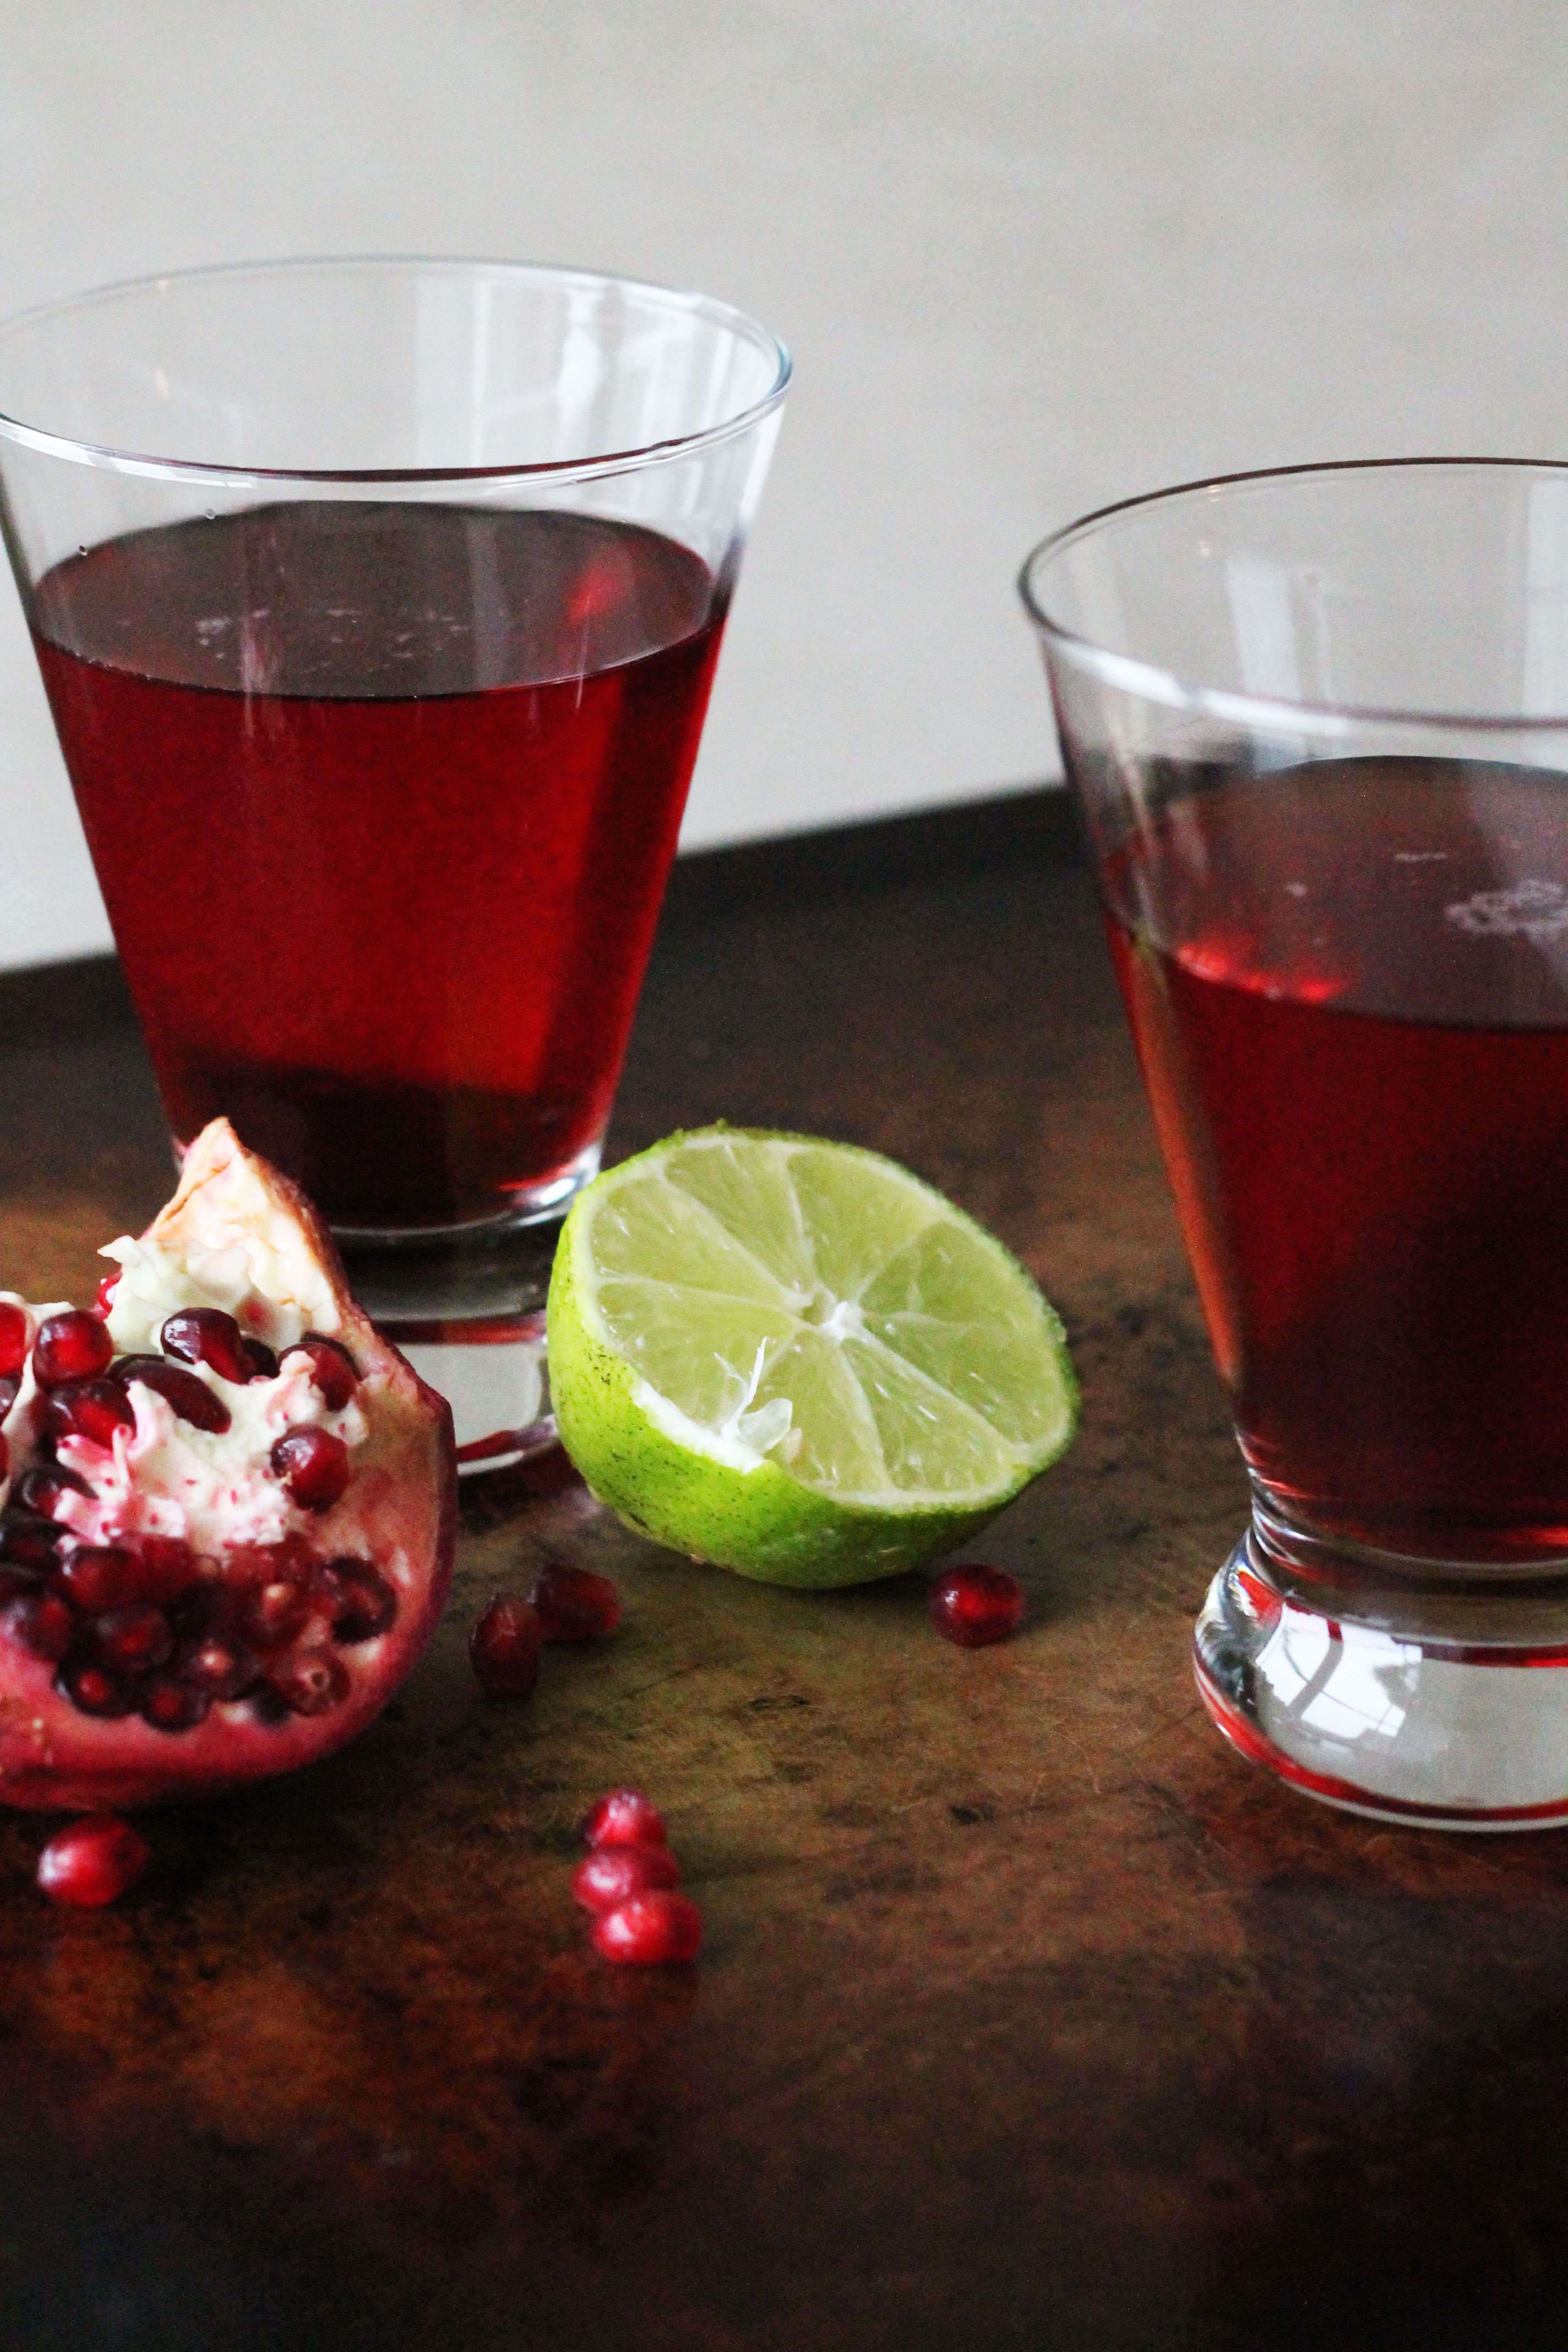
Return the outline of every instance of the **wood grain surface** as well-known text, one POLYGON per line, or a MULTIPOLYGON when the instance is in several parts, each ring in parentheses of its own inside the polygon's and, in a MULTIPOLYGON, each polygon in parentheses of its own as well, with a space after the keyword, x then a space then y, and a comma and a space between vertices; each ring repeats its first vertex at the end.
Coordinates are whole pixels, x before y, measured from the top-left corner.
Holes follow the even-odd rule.
MULTIPOLYGON (((685 864, 670 899, 620 1097, 615 1154, 715 1116, 844 1136, 899 1156, 989 1223, 1033 1266, 1068 1318, 1086 1401, 1078 1446, 977 1548, 1027 1584, 1029 1620, 1009 1644, 965 1654, 930 1630, 921 1578, 827 1597, 758 1589, 640 1544, 572 1487, 540 1496, 503 1475, 469 1493, 454 1603, 431 1654, 379 1725, 342 1757, 228 1802, 148 1816, 156 1864, 122 1906, 97 1916, 50 1910, 31 1883, 46 1820, 0 1822, 0 2346, 21 2352, 568 2352, 613 2345, 636 2352, 1279 2352, 1305 2347, 1558 2347, 1568 2317, 1568 1837, 1453 1838, 1387 1830, 1311 1805, 1231 1756, 1201 1717, 1186 1663, 1192 1612, 1244 1513, 1243 1484, 1157 1164, 1088 889, 1059 810, 1045 798, 685 864), (618 1972, 594 1958, 567 1893, 578 1819, 595 1792, 631 1779, 657 1795, 708 1930, 694 1969, 618 1972), (547 1550, 606 1570, 626 1605, 612 1643, 550 1653, 532 1702, 485 1703, 466 1665, 466 1631, 492 1591, 523 1586, 547 1550)), ((98 1241, 145 1221, 169 1187, 167 1143, 111 967, 0 981, 0 1283, 38 1297, 90 1296, 98 1241)))

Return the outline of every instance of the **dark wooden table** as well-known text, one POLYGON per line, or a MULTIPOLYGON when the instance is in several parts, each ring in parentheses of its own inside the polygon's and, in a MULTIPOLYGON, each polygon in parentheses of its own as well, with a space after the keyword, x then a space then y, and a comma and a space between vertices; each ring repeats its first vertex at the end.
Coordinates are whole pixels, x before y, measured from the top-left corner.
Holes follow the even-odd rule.
MULTIPOLYGON (((152 1817, 155 1870, 118 1911, 63 1916, 31 1884, 42 1821, 0 1823, 0 2345, 33 2352, 1008 2352, 1561 2346, 1568 2315, 1568 1834, 1466 1839, 1394 1832, 1311 1805, 1233 1758, 1201 1717, 1186 1664, 1191 1615, 1243 1512, 1243 1486, 1157 1164, 1087 888, 1059 809, 1038 795, 1012 804, 686 862, 677 877, 619 1102, 616 1153, 716 1115, 854 1138, 900 1157, 994 1227, 1032 1265, 1068 1318, 1086 1395, 1079 1443, 979 1547, 1027 1582, 1027 1627, 1004 1648, 960 1653, 929 1629, 921 1579, 826 1598, 763 1590, 648 1549, 566 1495, 534 1501, 503 1480, 470 1496, 450 1618, 406 1691, 361 1744, 315 1770, 225 1803, 152 1817), (591 1955, 567 1894, 575 1822, 593 1793, 630 1779, 658 1794, 708 1927, 695 1970, 615 1971, 591 1955), (561 1539, 620 1580, 627 1618, 613 1644, 551 1654, 533 1702, 483 1703, 463 1656, 477 1606, 561 1539)), ((0 981, 0 1282, 37 1297, 91 1295, 97 1242, 145 1221, 169 1185, 156 1104, 111 966, 0 981)))

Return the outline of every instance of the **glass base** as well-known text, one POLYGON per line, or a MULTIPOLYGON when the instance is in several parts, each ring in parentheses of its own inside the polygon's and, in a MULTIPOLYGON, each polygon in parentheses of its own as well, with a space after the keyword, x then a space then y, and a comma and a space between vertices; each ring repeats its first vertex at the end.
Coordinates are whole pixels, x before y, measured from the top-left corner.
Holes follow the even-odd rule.
POLYGON ((460 1246, 369 1248, 356 1236, 340 1235, 352 1288, 379 1329, 453 1407, 459 1473, 466 1475, 506 1468, 557 1443, 549 1391, 544 1305, 560 1223, 559 1218, 469 1240, 460 1246))
POLYGON ((1211 1586, 1194 1633, 1194 1664, 1200 1696, 1215 1725, 1241 1753, 1325 1803, 1386 1821, 1448 1830, 1499 1831, 1568 1825, 1568 1650, 1561 1596, 1514 1591, 1507 1596, 1507 1640, 1499 1638, 1500 1611, 1492 1605, 1487 1638, 1457 1638, 1436 1606, 1436 1633, 1408 1626, 1399 1633, 1325 1612, 1299 1584, 1282 1591, 1249 1529, 1211 1586))

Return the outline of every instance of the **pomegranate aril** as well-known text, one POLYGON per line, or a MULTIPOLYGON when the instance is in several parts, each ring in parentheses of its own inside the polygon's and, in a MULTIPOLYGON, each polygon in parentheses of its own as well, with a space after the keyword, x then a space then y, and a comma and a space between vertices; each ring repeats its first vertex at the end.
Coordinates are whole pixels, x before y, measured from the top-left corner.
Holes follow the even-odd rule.
POLYGON ((37 1434, 56 1441, 68 1434, 85 1438, 108 1451, 111 1446, 116 1427, 133 1428, 135 1419, 123 1384, 111 1378, 67 1383, 41 1397, 36 1424, 37 1434))
POLYGON ((158 1338, 164 1355, 189 1365, 204 1364, 222 1378, 240 1385, 248 1381, 252 1371, 244 1351, 245 1344, 236 1318, 218 1308, 191 1307, 178 1310, 164 1320, 158 1338))
POLYGON ((668 1889, 657 1889, 637 1895, 596 1920, 592 1932, 594 1945, 605 1958, 621 1964, 658 1965, 695 1959, 701 1943, 701 1919, 697 1906, 684 1895, 668 1889))
POLYGON ((60 1557, 49 1579, 54 1591, 89 1614, 95 1616, 143 1599, 142 1564, 132 1554, 117 1547, 83 1545, 60 1557))
POLYGON ((602 1846, 592 1851, 578 1866, 572 1879, 573 1896, 581 1906, 598 1916, 617 1908, 637 1895, 658 1888, 673 1888, 678 1883, 679 1870, 668 1846, 602 1846))
POLYGON ((347 1670, 333 1652, 324 1647, 296 1650, 267 1669, 266 1685, 292 1714, 312 1717, 331 1710, 346 1696, 351 1685, 347 1670))
POLYGON ((70 1381, 93 1379, 108 1370, 115 1350, 103 1319, 88 1310, 71 1309, 47 1318, 39 1327, 33 1345, 32 1366, 38 1387, 48 1390, 70 1381))
POLYGON ((206 1692, 197 1686, 159 1675, 142 1689, 140 1713, 152 1727, 172 1733, 192 1729, 202 1724, 209 1711, 212 1700, 206 1692))
POLYGON ((239 1606, 237 1623, 242 1639, 256 1652, 268 1655, 288 1647, 303 1629, 310 1612, 310 1593, 298 1583, 276 1580, 246 1593, 239 1606))
POLYGON ((582 1824, 582 1837, 590 1847, 613 1846, 664 1846, 668 1841, 665 1822, 648 1797, 641 1790, 625 1787, 608 1793, 596 1801, 582 1824))
POLYGON ((181 1538, 148 1534, 139 1538, 141 1583, 138 1597, 164 1607, 183 1598, 204 1580, 203 1559, 181 1538))
POLYGON ((75 1629, 71 1612, 66 1602, 53 1593, 41 1591, 17 1595, 0 1607, 0 1635, 37 1658, 55 1663, 64 1658, 70 1647, 75 1629))
POLYGON ((15 1302, 4 1301, 0 1303, 0 1378, 19 1378, 26 1360, 29 1318, 25 1309, 15 1302))
POLYGON ((111 1307, 114 1296, 121 1278, 121 1273, 117 1271, 104 1276, 99 1284, 92 1311, 106 1318, 111 1307))
POLYGON ((100 1660, 115 1671, 128 1675, 145 1674, 166 1664, 174 1650, 174 1638, 168 1621, 162 1611, 146 1604, 134 1604, 106 1612, 95 1620, 92 1638, 100 1660))
POLYGON ((130 1824, 112 1816, 94 1815, 73 1823, 58 1833, 44 1848, 37 1865, 37 1885, 52 1900, 77 1907, 100 1907, 122 1896, 142 1874, 153 1855, 146 1840, 130 1824))
POLYGON ((20 1388, 20 1376, 14 1374, 0 1377, 0 1419, 4 1419, 9 1412, 15 1402, 20 1388))
POLYGON ((46 1519, 54 1519, 60 1498, 68 1492, 90 1496, 91 1489, 87 1481, 75 1472, 58 1465, 37 1465, 25 1472, 16 1484, 16 1498, 22 1507, 46 1519))
POLYGON ((341 1438, 319 1427, 308 1426, 289 1430, 274 1444, 269 1457, 272 1473, 285 1484, 294 1500, 307 1510, 324 1511, 339 1499, 350 1483, 351 1468, 348 1449, 341 1438))
POLYGON ((162 1396, 178 1419, 209 1433, 221 1434, 230 1429, 232 1419, 228 1407, 194 1371, 161 1357, 135 1354, 121 1360, 115 1367, 115 1378, 124 1381, 138 1381, 162 1396))
POLYGON ((56 1678, 57 1686, 80 1712, 103 1719, 119 1719, 132 1712, 136 1703, 132 1688, 106 1667, 89 1659, 72 1659, 63 1665, 56 1678))
POLYGON ((928 1595, 928 1610, 936 1628, 947 1640, 964 1647, 984 1646, 1005 1640, 1023 1621, 1026 1597, 1020 1581, 1006 1572, 984 1565, 968 1564, 951 1570, 935 1580, 928 1595))
POLYGON ((617 1628, 621 1612, 618 1591, 611 1580, 589 1570, 552 1562, 535 1580, 530 1597, 540 1617, 546 1643, 575 1643, 608 1635, 617 1628))
POLYGON ((241 1339, 241 1353, 247 1368, 247 1381, 268 1381, 276 1377, 279 1369, 278 1356, 263 1342, 249 1336, 241 1339))
POLYGON ((343 1645, 355 1645, 377 1637, 392 1627, 397 1614, 397 1597, 392 1585, 369 1562, 344 1559, 334 1560, 329 1572, 327 1588, 334 1601, 331 1627, 333 1638, 343 1645))
POLYGON ((69 1540, 65 1530, 37 1517, 7 1512, 0 1523, 0 1560, 42 1573, 55 1567, 61 1555, 63 1546, 69 1540))
POLYGON ((250 1691, 259 1677, 260 1666, 257 1658, 237 1643, 226 1642, 216 1634, 199 1635, 178 1647, 173 1664, 173 1675, 182 1683, 218 1703, 233 1702, 250 1691))
POLYGON ((543 1635, 538 1614, 531 1603, 517 1596, 499 1595, 492 1600, 472 1628, 468 1646, 472 1671, 488 1697, 500 1699, 528 1697, 536 1685, 543 1635))
POLYGON ((359 1384, 360 1373, 350 1352, 340 1342, 310 1332, 282 1352, 282 1363, 286 1366, 292 1356, 302 1353, 310 1360, 311 1380, 330 1411, 339 1412, 349 1402, 359 1384))

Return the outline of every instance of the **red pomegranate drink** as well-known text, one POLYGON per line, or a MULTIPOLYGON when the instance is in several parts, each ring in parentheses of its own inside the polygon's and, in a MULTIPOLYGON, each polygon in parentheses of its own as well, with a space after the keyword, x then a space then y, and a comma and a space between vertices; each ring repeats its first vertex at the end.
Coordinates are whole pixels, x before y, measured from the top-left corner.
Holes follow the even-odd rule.
POLYGON ((1324 761, 1218 783, 1181 800, 1106 871, 1111 945, 1216 1356, 1247 1464, 1285 1520, 1390 1554, 1522 1563, 1568 1553, 1568 804, 1563 779, 1502 764, 1376 758, 1324 761))
POLYGON ((331 500, 277 503, 117 537, 50 569, 34 592, 34 640, 100 885, 176 1139, 184 1143, 218 1113, 300 1181, 340 1231, 447 1228, 495 1217, 570 1186, 603 1135, 684 805, 721 634, 725 600, 699 556, 655 530, 571 512, 331 500))

